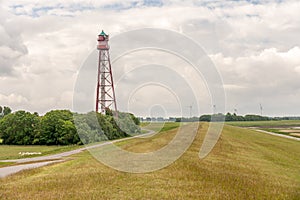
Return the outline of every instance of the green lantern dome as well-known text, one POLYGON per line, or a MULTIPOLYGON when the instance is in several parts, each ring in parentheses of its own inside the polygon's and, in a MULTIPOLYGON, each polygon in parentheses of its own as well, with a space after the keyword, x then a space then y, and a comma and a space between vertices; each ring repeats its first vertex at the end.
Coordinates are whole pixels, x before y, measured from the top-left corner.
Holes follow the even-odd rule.
POLYGON ((102 29, 102 31, 99 35, 103 36, 107 36, 107 35, 102 29))

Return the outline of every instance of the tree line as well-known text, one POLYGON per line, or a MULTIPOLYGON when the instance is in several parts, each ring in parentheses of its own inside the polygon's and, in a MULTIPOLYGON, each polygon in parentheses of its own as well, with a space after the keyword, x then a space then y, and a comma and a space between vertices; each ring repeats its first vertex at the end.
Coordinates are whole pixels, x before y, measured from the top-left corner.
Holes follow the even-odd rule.
POLYGON ((272 120, 272 118, 264 116, 257 115, 251 114, 249 114, 244 116, 238 115, 235 113, 232 114, 228 112, 226 115, 222 114, 222 113, 210 115, 204 115, 200 116, 199 121, 206 121, 210 122, 211 121, 267 121, 272 120))
POLYGON ((215 114, 209 114, 201 115, 200 117, 184 118, 176 118, 175 122, 187 122, 206 121, 206 122, 217 121, 260 121, 281 120, 296 120, 296 119, 300 120, 300 117, 271 117, 256 115, 252 114, 248 114, 244 116, 238 115, 235 113, 232 114, 228 112, 226 115, 221 113, 215 114))
POLYGON ((130 134, 140 134, 141 132, 139 125, 139 120, 132 114, 118 112, 118 119, 113 117, 111 112, 105 115, 100 113, 93 112, 85 113, 86 114, 73 113, 68 110, 53 110, 47 113, 43 116, 39 116, 38 113, 32 113, 20 110, 13 113, 9 113, 1 115, 0 122, 0 137, 2 140, 2 144, 15 145, 55 145, 86 144, 105 140, 109 140, 126 137, 130 134))

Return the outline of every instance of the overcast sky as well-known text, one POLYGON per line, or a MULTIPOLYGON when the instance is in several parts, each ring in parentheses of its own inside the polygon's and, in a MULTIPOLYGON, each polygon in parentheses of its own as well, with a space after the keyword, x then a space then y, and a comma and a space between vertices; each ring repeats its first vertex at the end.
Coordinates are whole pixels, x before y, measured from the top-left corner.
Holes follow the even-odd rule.
MULTIPOLYGON (((174 31, 194 40, 204 51, 211 60, 221 76, 226 97, 226 106, 225 111, 232 112, 236 110, 238 114, 260 114, 260 103, 263 108, 263 114, 271 116, 291 116, 300 115, 300 1, 293 0, 189 0, 50 0, 30 0, 22 1, 12 0, 6 1, 0 0, 0 105, 8 105, 14 110, 22 109, 43 114, 52 109, 73 109, 73 93, 77 78, 87 59, 91 59, 96 47, 96 37, 103 28, 113 38, 128 31, 145 28, 156 28, 174 31)), ((194 77, 192 72, 188 73, 188 65, 179 59, 154 50, 144 50, 126 55, 114 63, 113 70, 118 83, 116 87, 117 103, 120 110, 129 111, 141 116, 171 116, 190 116, 190 106, 192 104, 192 115, 221 111, 218 105, 212 102, 205 78, 194 77), (195 91, 189 84, 192 79, 198 91, 194 99, 185 93, 188 87, 195 91), (140 80, 151 81, 151 76, 153 84, 144 84, 140 80), (122 76, 125 67, 127 76, 122 76), (181 96, 187 96, 190 98, 178 98, 181 96), (164 80, 163 87, 160 80, 164 80), (180 66, 183 71, 180 75, 180 66), (143 60, 148 62, 137 62, 143 60), (136 68, 131 74, 129 72, 136 68)), ((86 110, 94 108, 94 95, 84 97, 91 101, 86 110)), ((91 79, 91 83, 96 80, 96 74, 91 79)))

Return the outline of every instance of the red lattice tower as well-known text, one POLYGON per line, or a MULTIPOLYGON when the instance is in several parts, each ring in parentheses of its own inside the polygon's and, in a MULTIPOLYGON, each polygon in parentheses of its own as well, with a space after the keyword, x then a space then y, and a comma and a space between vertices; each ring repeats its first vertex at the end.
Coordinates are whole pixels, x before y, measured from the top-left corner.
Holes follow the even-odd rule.
POLYGON ((99 51, 98 72, 96 100, 96 112, 100 112, 105 114, 107 110, 116 111, 117 113, 117 109, 114 86, 112 70, 110 60, 109 47, 108 43, 109 39, 109 35, 105 34, 103 30, 102 31, 98 36, 98 43, 97 48, 99 51))

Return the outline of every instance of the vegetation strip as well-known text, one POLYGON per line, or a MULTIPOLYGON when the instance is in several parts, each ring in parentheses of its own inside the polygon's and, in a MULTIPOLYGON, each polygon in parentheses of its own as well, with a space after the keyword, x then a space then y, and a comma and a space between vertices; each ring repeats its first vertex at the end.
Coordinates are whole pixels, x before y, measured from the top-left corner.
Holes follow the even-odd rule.
POLYGON ((298 141, 300 141, 300 138, 299 138, 292 136, 282 134, 270 132, 268 131, 257 129, 255 130, 260 132, 269 134, 275 136, 286 138, 298 141))

